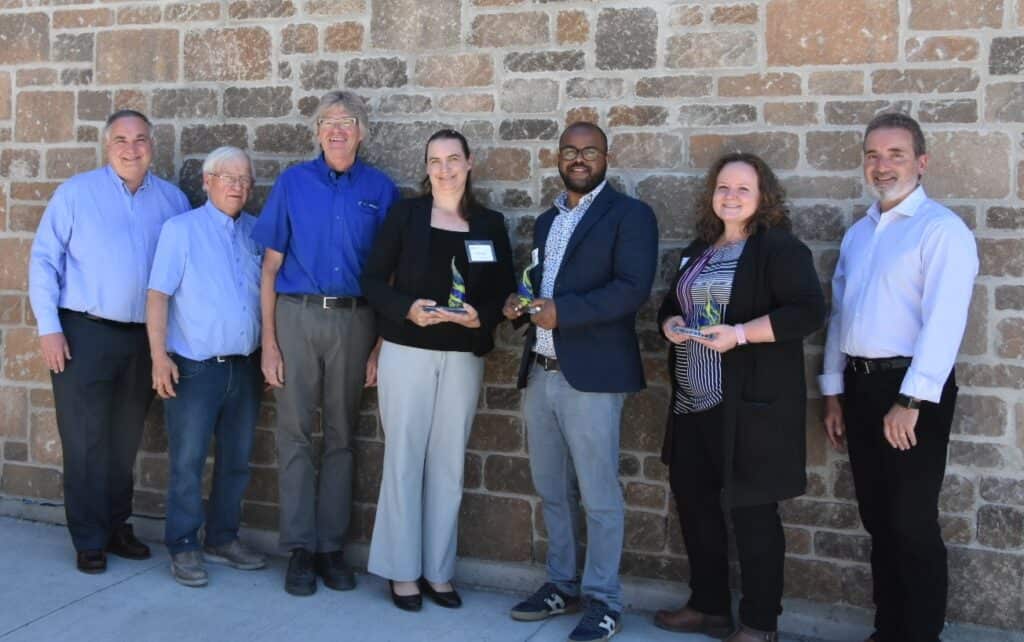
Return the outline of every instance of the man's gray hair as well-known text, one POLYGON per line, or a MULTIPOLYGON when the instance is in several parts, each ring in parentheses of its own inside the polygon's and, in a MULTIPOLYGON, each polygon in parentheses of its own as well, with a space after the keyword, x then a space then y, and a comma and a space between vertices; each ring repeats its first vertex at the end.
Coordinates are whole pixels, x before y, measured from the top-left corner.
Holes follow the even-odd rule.
POLYGON ((364 140, 367 138, 369 129, 368 110, 365 100, 356 93, 344 90, 335 90, 327 93, 322 96, 318 107, 313 117, 314 131, 318 130, 319 120, 323 117, 324 113, 333 107, 342 106, 349 114, 357 119, 361 135, 364 140))
POLYGON ((227 162, 240 159, 245 161, 249 168, 250 177, 253 173, 253 169, 251 160, 246 152, 238 147, 230 146, 221 146, 209 153, 205 159, 202 168, 203 174, 215 173, 227 162))
POLYGON ((130 109, 122 109, 112 113, 107 118, 102 133, 102 139, 105 143, 109 143, 110 130, 117 121, 124 118, 137 118, 141 120, 146 124, 149 131, 150 139, 152 139, 152 123, 144 114, 136 110, 130 109))

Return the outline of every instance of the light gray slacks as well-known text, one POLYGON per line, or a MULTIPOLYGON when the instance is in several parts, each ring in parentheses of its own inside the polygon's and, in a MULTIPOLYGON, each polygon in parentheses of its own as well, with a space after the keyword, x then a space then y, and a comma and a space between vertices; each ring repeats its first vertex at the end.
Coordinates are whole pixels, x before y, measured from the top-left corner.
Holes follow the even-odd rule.
POLYGON ((484 359, 471 353, 420 349, 384 341, 380 353, 378 373, 378 398, 385 440, 382 480, 368 562, 368 572, 397 581, 413 581, 422 576, 435 583, 447 582, 453 577, 456 557, 458 518, 462 495, 465 450, 475 413, 484 370, 484 359))

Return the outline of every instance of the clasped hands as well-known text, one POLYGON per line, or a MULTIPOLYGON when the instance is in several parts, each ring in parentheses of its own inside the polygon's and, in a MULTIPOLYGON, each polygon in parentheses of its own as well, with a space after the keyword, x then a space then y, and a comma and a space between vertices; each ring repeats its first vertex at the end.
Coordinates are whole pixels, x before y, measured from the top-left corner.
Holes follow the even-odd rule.
POLYGON ((543 329, 552 330, 558 326, 557 309, 554 299, 542 298, 535 298, 526 306, 520 306, 519 294, 513 293, 507 297, 502 310, 504 316, 510 320, 518 319, 529 309, 537 310, 530 317, 531 322, 543 329))
POLYGON ((708 326, 699 330, 709 338, 696 337, 680 332, 676 332, 673 328, 686 325, 682 316, 676 315, 665 320, 662 326, 663 335, 671 342, 678 345, 690 340, 696 342, 720 353, 728 352, 738 345, 738 337, 734 326, 724 324, 708 326))
POLYGON ((464 302, 462 306, 466 313, 458 313, 435 307, 438 303, 430 299, 417 299, 412 303, 405 317, 419 327, 425 327, 447 322, 454 323, 469 328, 480 328, 480 322, 477 310, 470 304, 464 302), (430 310, 424 308, 435 308, 430 310))

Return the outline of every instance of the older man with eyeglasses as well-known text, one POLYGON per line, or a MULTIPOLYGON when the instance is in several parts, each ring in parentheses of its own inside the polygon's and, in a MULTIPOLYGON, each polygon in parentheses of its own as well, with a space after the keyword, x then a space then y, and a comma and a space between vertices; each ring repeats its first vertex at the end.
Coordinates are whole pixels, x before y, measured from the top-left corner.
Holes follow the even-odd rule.
POLYGON ((244 150, 222 146, 209 154, 203 165, 203 188, 209 198, 204 205, 169 221, 163 226, 151 271, 147 301, 147 328, 151 350, 153 387, 164 402, 169 455, 169 474, 165 542, 171 555, 171 574, 177 582, 190 587, 206 586, 208 578, 199 549, 198 530, 205 524, 203 552, 207 560, 247 571, 264 567, 265 557, 244 547, 238 540, 242 498, 249 479, 249 461, 263 384, 258 353, 260 337, 259 292, 263 249, 250 237, 256 218, 243 211, 252 187, 252 165, 244 150), (212 488, 204 518, 202 474, 212 437, 216 445, 212 488))
POLYGON ((323 96, 314 118, 316 136, 322 151, 316 159, 290 167, 277 179, 253 232, 253 238, 266 248, 261 281, 262 336, 262 368, 266 381, 275 389, 279 467, 280 547, 291 553, 284 589, 292 595, 313 595, 318 574, 335 591, 355 588, 354 574, 344 561, 342 550, 351 515, 353 464, 351 437, 356 421, 363 386, 376 384, 375 316, 362 295, 359 280, 376 233, 390 206, 398 199, 398 189, 384 173, 362 162, 356 155, 369 127, 365 101, 349 91, 332 91, 323 96), (320 406, 323 447, 319 463, 312 445, 316 407, 320 406))
POLYGON ((144 325, 146 284, 162 224, 190 207, 180 189, 150 173, 154 143, 149 119, 139 111, 121 110, 109 115, 102 135, 107 162, 103 167, 74 176, 56 189, 39 224, 29 260, 29 295, 38 328, 43 359, 50 370, 63 455, 65 512, 80 572, 99 573, 107 569, 106 552, 131 559, 147 559, 150 548, 136 539, 128 520, 132 512, 134 462, 143 431, 143 423, 152 399, 149 349, 144 325))

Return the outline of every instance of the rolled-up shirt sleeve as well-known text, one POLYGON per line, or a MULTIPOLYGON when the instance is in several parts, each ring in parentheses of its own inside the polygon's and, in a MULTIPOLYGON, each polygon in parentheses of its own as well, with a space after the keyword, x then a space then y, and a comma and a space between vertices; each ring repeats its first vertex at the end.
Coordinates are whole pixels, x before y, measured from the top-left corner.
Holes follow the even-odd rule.
POLYGON ((67 190, 62 187, 57 189, 47 206, 39 225, 30 253, 29 266, 29 298, 37 323, 39 336, 63 332, 58 312, 66 265, 67 246, 70 238, 74 217, 73 203, 67 198, 67 190))

